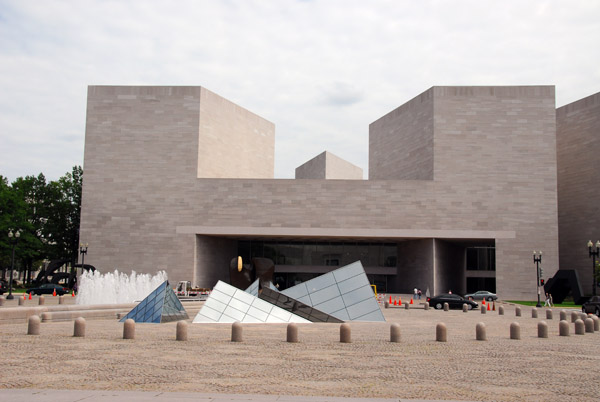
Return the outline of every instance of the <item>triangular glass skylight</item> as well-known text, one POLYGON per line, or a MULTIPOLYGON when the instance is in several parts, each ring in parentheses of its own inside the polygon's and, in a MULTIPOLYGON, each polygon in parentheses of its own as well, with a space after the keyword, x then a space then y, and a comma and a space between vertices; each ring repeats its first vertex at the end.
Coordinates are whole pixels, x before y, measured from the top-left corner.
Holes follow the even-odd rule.
POLYGON ((127 319, 131 318, 137 323, 162 323, 174 321, 185 320, 189 318, 183 306, 169 285, 167 280, 160 285, 143 300, 124 317, 119 321, 123 322, 127 319))

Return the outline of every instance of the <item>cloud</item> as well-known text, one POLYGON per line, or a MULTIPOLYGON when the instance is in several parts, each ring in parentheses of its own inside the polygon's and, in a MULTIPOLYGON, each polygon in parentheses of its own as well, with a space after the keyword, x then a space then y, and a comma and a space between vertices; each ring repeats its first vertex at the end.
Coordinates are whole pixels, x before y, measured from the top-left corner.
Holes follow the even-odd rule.
POLYGON ((49 4, 26 0, 0 0, 0 173, 10 178, 42 172, 55 179, 83 161, 87 85, 107 84, 122 85, 200 85, 276 123, 276 177, 294 177, 294 168, 327 149, 368 171, 368 124, 434 85, 489 85, 556 84, 558 106, 600 91, 600 52, 595 39, 600 36, 600 3, 584 1, 484 2, 473 0, 459 2, 374 0, 369 2, 349 0, 268 2, 247 0, 161 1, 56 0, 49 4))

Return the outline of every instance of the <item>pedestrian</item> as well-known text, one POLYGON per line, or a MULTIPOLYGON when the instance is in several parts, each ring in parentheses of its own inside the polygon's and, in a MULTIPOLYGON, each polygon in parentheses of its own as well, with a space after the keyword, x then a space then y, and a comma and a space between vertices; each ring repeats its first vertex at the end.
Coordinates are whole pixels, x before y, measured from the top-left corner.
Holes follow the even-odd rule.
POLYGON ((422 290, 420 289, 418 289, 418 298, 420 301, 422 294, 422 290))
POLYGON ((416 301, 418 293, 418 289, 415 287, 413 291, 413 299, 415 299, 416 301))
POLYGON ((545 295, 545 302, 544 307, 551 307, 551 300, 549 295, 550 294, 546 292, 545 295))

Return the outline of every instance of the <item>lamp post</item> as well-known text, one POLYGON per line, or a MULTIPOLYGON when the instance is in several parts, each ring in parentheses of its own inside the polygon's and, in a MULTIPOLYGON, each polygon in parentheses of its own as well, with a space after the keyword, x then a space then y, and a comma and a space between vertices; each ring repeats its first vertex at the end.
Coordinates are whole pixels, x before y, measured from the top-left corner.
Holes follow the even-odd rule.
POLYGON ((85 244, 81 243, 80 242, 80 246, 79 250, 81 255, 82 261, 82 273, 84 269, 84 260, 86 253, 87 255, 88 247, 88 243, 85 244))
POLYGON ((541 263, 542 259, 542 251, 539 252, 539 257, 536 253, 536 251, 533 251, 533 260, 536 264, 537 282, 536 280, 537 298, 537 303, 536 307, 541 307, 540 298, 540 292, 539 288, 540 284, 540 279, 541 273, 539 265, 541 263))
POLYGON ((596 248, 594 252, 593 247, 594 245, 591 240, 587 242, 587 244, 589 251, 589 257, 592 258, 592 264, 593 268, 592 273, 592 293, 594 297, 596 294, 596 282, 597 282, 595 273, 596 265, 596 258, 599 256, 600 252, 600 241, 597 241, 595 245, 596 248))
POLYGON ((12 259, 10 272, 9 283, 9 293, 5 299, 11 300, 15 298, 12 294, 13 274, 14 267, 15 249, 21 234, 21 230, 17 230, 13 233, 13 229, 10 229, 8 234, 9 240, 12 246, 12 259))

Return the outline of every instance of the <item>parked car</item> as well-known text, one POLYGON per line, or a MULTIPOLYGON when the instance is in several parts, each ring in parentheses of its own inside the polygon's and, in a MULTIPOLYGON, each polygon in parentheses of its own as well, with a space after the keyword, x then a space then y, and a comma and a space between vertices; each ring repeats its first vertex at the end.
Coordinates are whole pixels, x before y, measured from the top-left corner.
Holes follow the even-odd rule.
POLYGON ((53 294, 55 290, 57 295, 63 295, 69 292, 69 290, 60 285, 54 284, 44 284, 36 288, 32 288, 27 290, 26 292, 32 295, 53 294))
POLYGON ((481 300, 494 301, 498 299, 497 295, 494 293, 488 291, 482 290, 470 294, 466 294, 464 297, 469 300, 481 300))
POLYGON ((600 296, 592 296, 589 300, 582 305, 582 312, 586 313, 593 313, 600 317, 600 296))
POLYGON ((467 308, 470 310, 479 306, 475 301, 468 300, 459 295, 455 294, 441 294, 431 298, 426 298, 430 305, 437 309, 442 309, 445 302, 448 303, 449 307, 450 308, 462 309, 463 304, 467 304, 467 308))
POLYGON ((8 291, 8 285, 4 280, 0 280, 0 295, 2 295, 6 292, 8 291))

